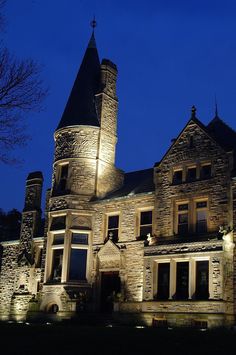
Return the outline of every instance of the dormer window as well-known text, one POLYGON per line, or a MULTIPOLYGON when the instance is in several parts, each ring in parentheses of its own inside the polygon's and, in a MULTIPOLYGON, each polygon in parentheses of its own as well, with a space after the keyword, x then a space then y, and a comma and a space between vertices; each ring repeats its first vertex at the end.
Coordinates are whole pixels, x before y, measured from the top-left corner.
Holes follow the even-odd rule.
POLYGON ((206 165, 202 165, 201 168, 200 175, 201 179, 207 179, 211 177, 212 173, 211 164, 204 164, 206 165))
POLYGON ((197 175, 197 171, 196 166, 195 167, 191 167, 187 168, 187 182, 191 182, 196 180, 197 175))
POLYGON ((178 184, 182 183, 183 179, 183 170, 181 169, 177 170, 176 169, 173 173, 173 184, 178 184))

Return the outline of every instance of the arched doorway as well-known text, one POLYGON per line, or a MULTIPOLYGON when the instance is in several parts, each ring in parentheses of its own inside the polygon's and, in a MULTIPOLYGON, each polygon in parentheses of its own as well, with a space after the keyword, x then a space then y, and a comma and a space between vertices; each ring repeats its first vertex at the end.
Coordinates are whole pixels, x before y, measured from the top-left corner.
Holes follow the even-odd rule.
POLYGON ((53 314, 57 314, 57 313, 59 310, 59 308, 57 304, 53 303, 51 304, 49 304, 47 308, 47 313, 53 314))

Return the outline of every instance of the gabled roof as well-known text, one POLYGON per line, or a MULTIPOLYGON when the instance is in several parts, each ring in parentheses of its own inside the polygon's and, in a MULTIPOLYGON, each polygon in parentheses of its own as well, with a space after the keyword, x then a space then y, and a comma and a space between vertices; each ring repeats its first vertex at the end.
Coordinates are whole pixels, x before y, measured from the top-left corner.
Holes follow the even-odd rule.
POLYGON ((227 151, 231 150, 236 149, 236 132, 224 122, 217 116, 215 116, 206 127, 209 134, 227 151))
MULTIPOLYGON (((206 129, 206 127, 195 115, 195 110, 194 112, 192 108, 192 115, 184 127, 179 134, 177 138, 173 140, 173 142, 165 153, 160 161, 155 163, 155 167, 160 165, 167 155, 168 155, 172 148, 176 143, 181 136, 184 131, 185 131, 186 127, 188 127, 191 123, 195 123, 196 124, 208 135, 209 135, 206 129)), ((194 106, 193 107, 194 109, 194 106)))
POLYGON ((160 162, 154 164, 157 166, 163 161, 182 134, 186 128, 186 127, 192 123, 196 123, 204 132, 224 150, 227 151, 234 149, 236 149, 236 132, 226 124, 217 116, 206 126, 195 116, 196 109, 194 108, 195 110, 192 109, 192 115, 191 117, 178 136, 174 141, 162 158, 160 162))
POLYGON ((93 32, 88 45, 81 65, 68 100, 63 114, 57 129, 69 126, 80 125, 84 125, 99 126, 99 122, 96 110, 95 103, 95 95, 98 91, 100 86, 100 63, 94 35, 93 32))
POLYGON ((153 168, 148 169, 125 173, 124 177, 124 181, 123 185, 120 189, 110 193, 110 194, 106 195, 102 200, 125 197, 129 195, 132 196, 132 195, 136 195, 142 193, 146 193, 155 191, 155 188, 153 180, 153 168))

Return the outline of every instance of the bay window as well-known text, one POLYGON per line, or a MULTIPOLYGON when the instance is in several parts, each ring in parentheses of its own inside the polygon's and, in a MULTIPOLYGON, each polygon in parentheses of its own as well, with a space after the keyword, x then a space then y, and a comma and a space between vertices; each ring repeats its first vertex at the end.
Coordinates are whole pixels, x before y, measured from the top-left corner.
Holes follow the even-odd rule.
MULTIPOLYGON (((65 223, 68 215, 66 216, 53 216, 49 234, 46 259, 47 270, 45 278, 45 281, 50 281, 54 283, 60 283, 86 281, 88 273, 88 266, 90 238, 90 231, 82 231, 78 229, 66 229, 66 223, 63 224, 64 229, 57 230, 58 221, 63 217, 64 221, 65 223)), ((70 223, 70 217, 67 223, 70 223)))

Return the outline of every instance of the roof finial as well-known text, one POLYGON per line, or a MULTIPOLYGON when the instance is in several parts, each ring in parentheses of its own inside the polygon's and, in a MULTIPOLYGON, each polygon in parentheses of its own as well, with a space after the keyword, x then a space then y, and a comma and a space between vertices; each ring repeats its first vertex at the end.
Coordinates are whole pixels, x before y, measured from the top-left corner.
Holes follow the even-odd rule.
POLYGON ((191 118, 196 118, 196 107, 193 105, 191 109, 192 115, 191 113, 191 118))
POLYGON ((218 108, 216 95, 215 93, 215 117, 219 118, 218 117, 218 108))
POLYGON ((93 33, 94 35, 94 30, 97 25, 96 19, 95 18, 95 14, 93 18, 93 19, 90 23, 90 24, 93 29, 93 33))

